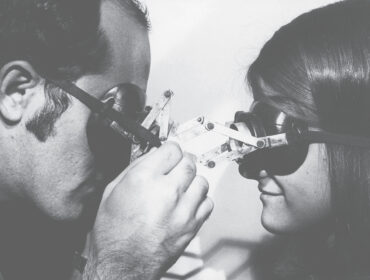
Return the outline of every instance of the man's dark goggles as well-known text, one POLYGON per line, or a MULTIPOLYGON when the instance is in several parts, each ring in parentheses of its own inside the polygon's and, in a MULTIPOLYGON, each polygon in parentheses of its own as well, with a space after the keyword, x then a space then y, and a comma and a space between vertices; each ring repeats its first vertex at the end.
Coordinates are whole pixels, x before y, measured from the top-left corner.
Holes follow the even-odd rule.
POLYGON ((348 135, 338 134, 323 131, 319 131, 309 127, 303 122, 288 116, 284 113, 265 103, 259 102, 254 102, 251 107, 250 112, 237 112, 235 116, 235 123, 244 123, 248 128, 251 135, 258 138, 268 136, 286 133, 288 145, 269 149, 258 149, 246 155, 243 159, 239 161, 239 172, 243 177, 251 179, 258 179, 261 170, 265 170, 271 175, 286 175, 294 173, 305 161, 308 151, 308 147, 310 143, 328 143, 358 147, 370 148, 370 138, 356 137, 348 135))
POLYGON ((158 137, 140 125, 138 121, 143 119, 143 117, 147 112, 143 111, 143 107, 142 103, 139 99, 140 93, 140 89, 136 86, 129 83, 121 84, 113 88, 106 93, 103 101, 97 99, 72 83, 63 81, 51 81, 57 86, 76 98, 84 104, 102 121, 108 126, 125 138, 138 143, 152 147, 159 147, 161 143, 158 137))

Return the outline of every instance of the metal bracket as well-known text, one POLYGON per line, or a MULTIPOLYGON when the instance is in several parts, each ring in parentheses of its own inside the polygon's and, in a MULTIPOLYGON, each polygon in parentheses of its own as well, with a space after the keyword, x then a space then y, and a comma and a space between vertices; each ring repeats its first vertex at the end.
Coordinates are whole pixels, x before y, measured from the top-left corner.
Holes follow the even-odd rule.
MULTIPOLYGON (((245 155, 258 149, 278 147, 289 144, 287 143, 286 133, 258 138, 251 135, 248 128, 242 123, 228 125, 224 125, 210 121, 203 116, 198 117, 176 126, 170 119, 170 111, 171 99, 175 94, 169 90, 164 93, 162 97, 153 107, 148 115, 142 123, 142 126, 148 129, 152 129, 156 133, 158 133, 161 141, 173 140, 182 143, 189 141, 206 133, 212 132, 227 137, 226 141, 218 146, 209 150, 198 157, 198 163, 207 166, 211 168, 215 167, 217 163, 224 160, 235 161, 242 159, 245 155)), ((146 152, 144 148, 137 144, 132 144, 131 161, 139 157, 146 152)))
MULTIPOLYGON (((158 133, 161 141, 166 141, 169 133, 170 127, 170 106, 171 100, 174 94, 171 90, 166 90, 161 98, 152 108, 149 113, 141 124, 144 128, 152 130, 154 133, 158 133)), ((134 143, 131 148, 131 154, 130 161, 132 162, 146 152, 147 147, 141 147, 140 144, 134 143)))

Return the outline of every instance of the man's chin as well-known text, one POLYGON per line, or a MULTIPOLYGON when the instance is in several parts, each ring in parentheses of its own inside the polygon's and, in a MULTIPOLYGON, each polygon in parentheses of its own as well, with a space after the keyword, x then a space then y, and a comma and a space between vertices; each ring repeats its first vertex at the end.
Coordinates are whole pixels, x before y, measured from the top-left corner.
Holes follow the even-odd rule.
POLYGON ((42 209, 41 209, 48 217, 57 222, 74 222, 79 220, 82 218, 84 210, 84 206, 82 204, 78 205, 73 205, 69 204, 68 206, 64 205, 60 205, 59 207, 55 207, 56 205, 42 209))
POLYGON ((51 205, 43 205, 40 210, 51 219, 57 222, 65 222, 67 223, 80 222, 86 219, 90 219, 89 216, 94 215, 94 217, 97 210, 98 204, 97 199, 87 199, 78 201, 74 201, 68 200, 64 203, 55 204, 51 205))
POLYGON ((55 197, 52 199, 45 200, 47 199, 40 200, 33 204, 45 215, 51 219, 57 222, 83 222, 87 221, 91 223, 95 218, 100 202, 102 195, 102 191, 91 191, 76 195, 76 193, 74 192, 62 197, 55 197))

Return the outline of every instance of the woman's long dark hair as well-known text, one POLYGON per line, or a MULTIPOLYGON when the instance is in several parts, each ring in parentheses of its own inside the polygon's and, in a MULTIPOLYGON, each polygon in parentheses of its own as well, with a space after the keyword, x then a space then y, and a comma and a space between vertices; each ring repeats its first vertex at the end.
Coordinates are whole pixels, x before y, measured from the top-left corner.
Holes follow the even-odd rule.
MULTIPOLYGON (((286 113, 302 119, 309 124, 331 132, 369 137, 370 142, 370 0, 348 0, 323 7, 302 15, 277 31, 271 39, 264 46, 255 62, 250 67, 247 78, 256 99, 265 98, 286 113)), ((346 146, 326 144, 329 162, 329 171, 334 212, 331 267, 327 266, 331 274, 330 279, 370 279, 370 150, 346 146)))

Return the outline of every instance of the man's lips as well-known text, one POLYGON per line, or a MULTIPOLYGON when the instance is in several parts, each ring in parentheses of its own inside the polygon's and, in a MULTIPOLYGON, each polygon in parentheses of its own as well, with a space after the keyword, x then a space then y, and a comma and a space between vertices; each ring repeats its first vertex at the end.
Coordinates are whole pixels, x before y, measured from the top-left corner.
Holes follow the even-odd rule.
POLYGON ((95 170, 97 169, 92 169, 91 171, 83 182, 81 183, 80 188, 83 193, 93 193, 97 191, 102 188, 103 182, 103 175, 101 174, 102 173, 95 170))

